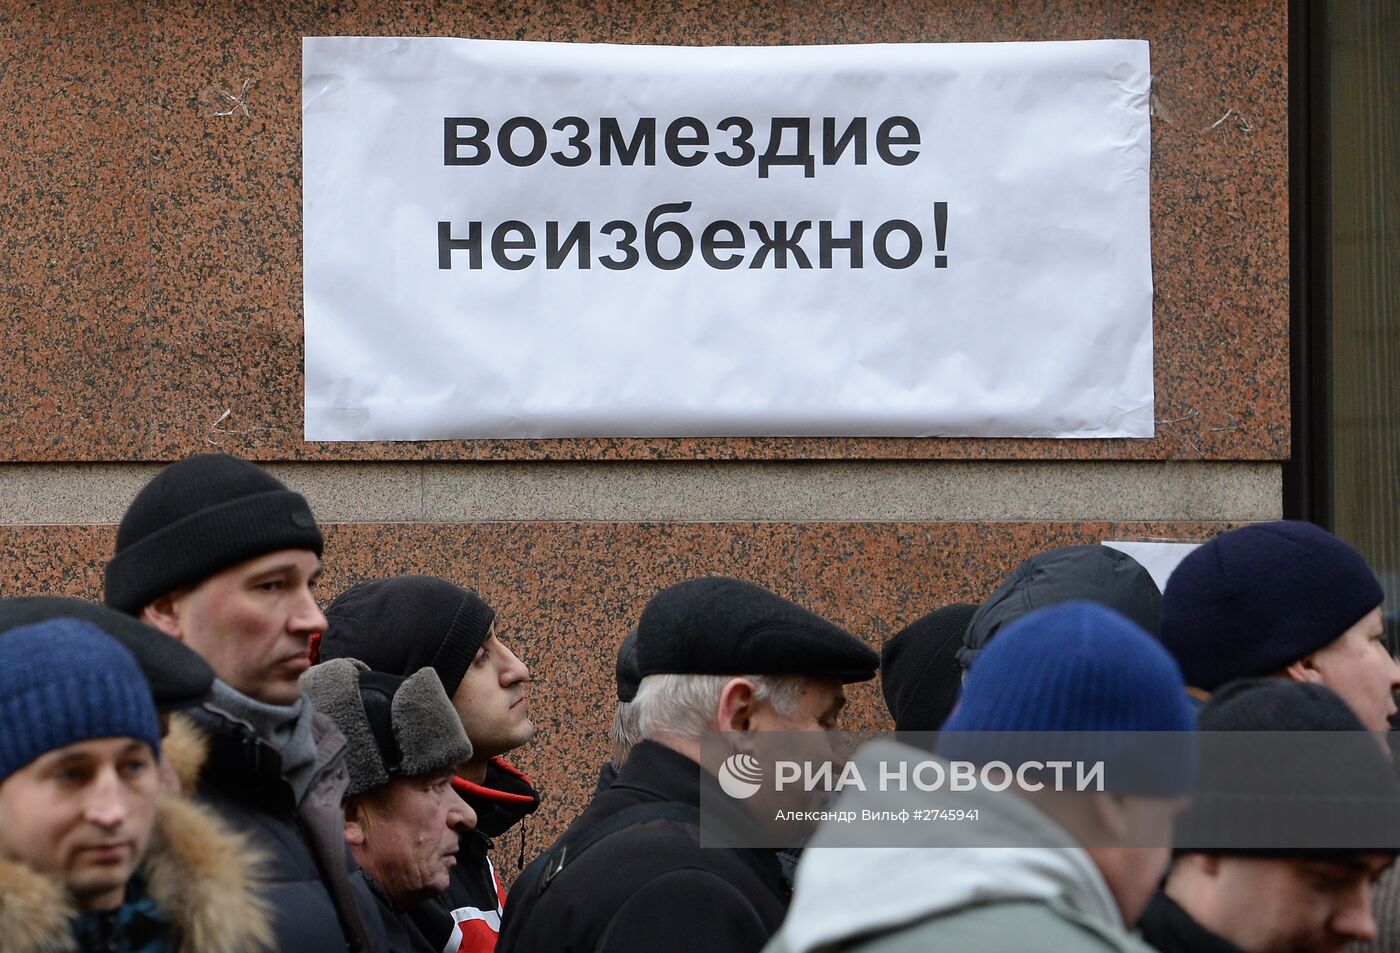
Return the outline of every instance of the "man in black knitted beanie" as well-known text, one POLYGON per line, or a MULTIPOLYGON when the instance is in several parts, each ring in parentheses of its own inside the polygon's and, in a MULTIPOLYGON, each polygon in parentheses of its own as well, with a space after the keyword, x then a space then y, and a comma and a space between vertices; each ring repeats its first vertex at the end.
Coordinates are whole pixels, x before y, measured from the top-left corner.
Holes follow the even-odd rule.
POLYGON ((306 500, 258 466, 225 454, 202 454, 166 466, 137 495, 118 526, 116 550, 105 572, 105 602, 184 643, 206 659, 217 677, 209 700, 189 713, 210 749, 195 792, 270 858, 265 900, 271 908, 279 950, 343 949, 369 951, 384 948, 383 924, 362 875, 352 871, 344 838, 341 801, 348 780, 341 760, 346 738, 302 696, 297 678, 310 667, 310 642, 327 624, 312 592, 321 570, 322 536, 306 500))
POLYGON ((1391 864, 1400 845, 1400 790, 1383 749, 1339 696, 1324 686, 1276 679, 1251 679, 1234 682, 1216 692, 1200 713, 1202 760, 1197 799, 1175 822, 1175 859, 1163 889, 1154 897, 1139 925, 1145 939, 1162 953, 1271 953, 1300 950, 1343 950, 1349 943, 1375 940, 1378 928, 1371 907, 1374 883, 1391 864))
POLYGON ((970 622, 979 608, 975 604, 955 603, 937 609, 914 621, 884 643, 881 650, 881 685, 886 705, 895 723, 896 732, 936 732, 953 710, 960 694, 962 669, 956 659, 970 622))

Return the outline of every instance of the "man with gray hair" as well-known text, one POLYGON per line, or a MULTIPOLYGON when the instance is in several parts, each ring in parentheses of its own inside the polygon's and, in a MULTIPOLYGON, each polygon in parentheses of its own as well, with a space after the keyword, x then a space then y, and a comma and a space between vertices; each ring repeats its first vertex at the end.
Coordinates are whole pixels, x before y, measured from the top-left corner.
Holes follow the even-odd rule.
POLYGON ((611 759, 602 766, 594 794, 600 793, 614 782, 629 753, 641 739, 636 709, 633 703, 637 693, 641 677, 637 669, 636 651, 637 631, 634 627, 627 635, 619 648, 615 666, 617 704, 609 731, 609 738, 612 748, 611 759))
POLYGON ((836 625, 754 584, 713 576, 680 583, 658 593, 645 608, 638 627, 636 655, 640 684, 633 703, 643 740, 630 753, 615 782, 595 799, 545 856, 538 877, 523 878, 510 893, 498 949, 503 953, 601 953, 661 949, 669 953, 758 951, 781 923, 789 897, 776 853, 768 848, 701 847, 698 832, 700 802, 732 805, 724 823, 756 829, 754 820, 739 803, 727 800, 717 779, 700 764, 702 736, 711 732, 822 731, 834 728, 845 700, 843 684, 872 678, 878 666, 877 654, 836 625))
POLYGON ((301 686, 318 710, 330 718, 347 738, 347 764, 350 780, 345 796, 345 836, 374 893, 388 933, 389 953, 439 953, 440 945, 426 937, 411 912, 425 900, 448 890, 450 869, 455 866, 459 834, 475 825, 476 815, 451 786, 457 764, 469 760, 473 750, 455 710, 434 670, 425 667, 407 678, 369 670, 364 663, 351 659, 337 659, 318 664, 301 676, 301 686))

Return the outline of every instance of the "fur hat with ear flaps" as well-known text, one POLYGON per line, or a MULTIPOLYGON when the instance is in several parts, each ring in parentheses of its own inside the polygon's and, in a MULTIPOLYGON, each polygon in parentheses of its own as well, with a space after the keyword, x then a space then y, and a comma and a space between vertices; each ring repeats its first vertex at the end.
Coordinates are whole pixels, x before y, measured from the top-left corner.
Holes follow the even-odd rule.
POLYGON ((340 658, 320 663, 301 675, 301 686, 315 708, 332 720, 347 740, 347 766, 351 781, 344 797, 352 798, 388 783, 393 776, 415 777, 447 769, 470 758, 473 750, 459 717, 433 668, 423 668, 406 678, 372 670, 357 659, 340 658))

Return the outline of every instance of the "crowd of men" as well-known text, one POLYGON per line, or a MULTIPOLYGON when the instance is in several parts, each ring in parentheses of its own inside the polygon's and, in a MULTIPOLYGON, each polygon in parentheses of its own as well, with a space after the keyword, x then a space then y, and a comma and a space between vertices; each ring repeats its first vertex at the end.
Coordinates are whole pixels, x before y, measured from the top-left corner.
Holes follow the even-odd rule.
POLYGON ((1281 953, 1367 944, 1400 951, 1400 879, 1388 873, 1400 845, 1400 789, 1387 740, 1400 671, 1384 639, 1381 584, 1356 550, 1313 524, 1275 521, 1224 532, 1190 553, 1162 591, 1131 556, 1094 544, 1034 555, 980 605, 943 606, 873 650, 834 622, 752 583, 720 576, 681 581, 656 593, 619 647, 612 752, 590 804, 506 889, 492 862, 493 841, 541 807, 540 793, 505 757, 530 741, 529 668, 496 635, 494 610, 474 592, 433 576, 362 581, 321 607, 315 595, 324 541, 306 500, 251 462, 209 453, 166 466, 130 503, 105 570, 104 605, 46 595, 0 600, 0 951, 480 953, 532 953, 1087 950, 1281 953), (763 798, 745 802, 714 771, 706 746, 749 760, 763 738, 821 737, 839 726, 846 685, 878 677, 899 736, 862 745, 846 765, 872 778, 891 763, 1021 765, 1014 783, 972 789, 836 787, 801 842, 775 845, 763 798), (1023 738, 1056 738, 1107 769, 1096 786, 1068 788, 1027 773, 1023 738), (975 819, 971 823, 907 825, 890 836, 838 818, 910 814, 975 819), (1258 737, 1257 757, 1211 750, 1210 738, 1258 737))

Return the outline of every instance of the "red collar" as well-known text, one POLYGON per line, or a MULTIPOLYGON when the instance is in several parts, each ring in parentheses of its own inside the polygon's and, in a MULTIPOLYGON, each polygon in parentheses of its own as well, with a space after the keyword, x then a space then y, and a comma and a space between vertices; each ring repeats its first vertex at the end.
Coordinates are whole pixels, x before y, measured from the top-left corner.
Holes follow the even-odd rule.
MULTIPOLYGON (((517 794, 499 788, 476 783, 461 777, 453 777, 452 783, 455 790, 462 794, 467 794, 477 798, 504 804, 533 804, 537 797, 532 794, 517 794)), ((527 776, 498 757, 493 757, 489 761, 485 781, 489 782, 492 768, 504 773, 511 779, 520 782, 528 789, 534 789, 527 776)))

